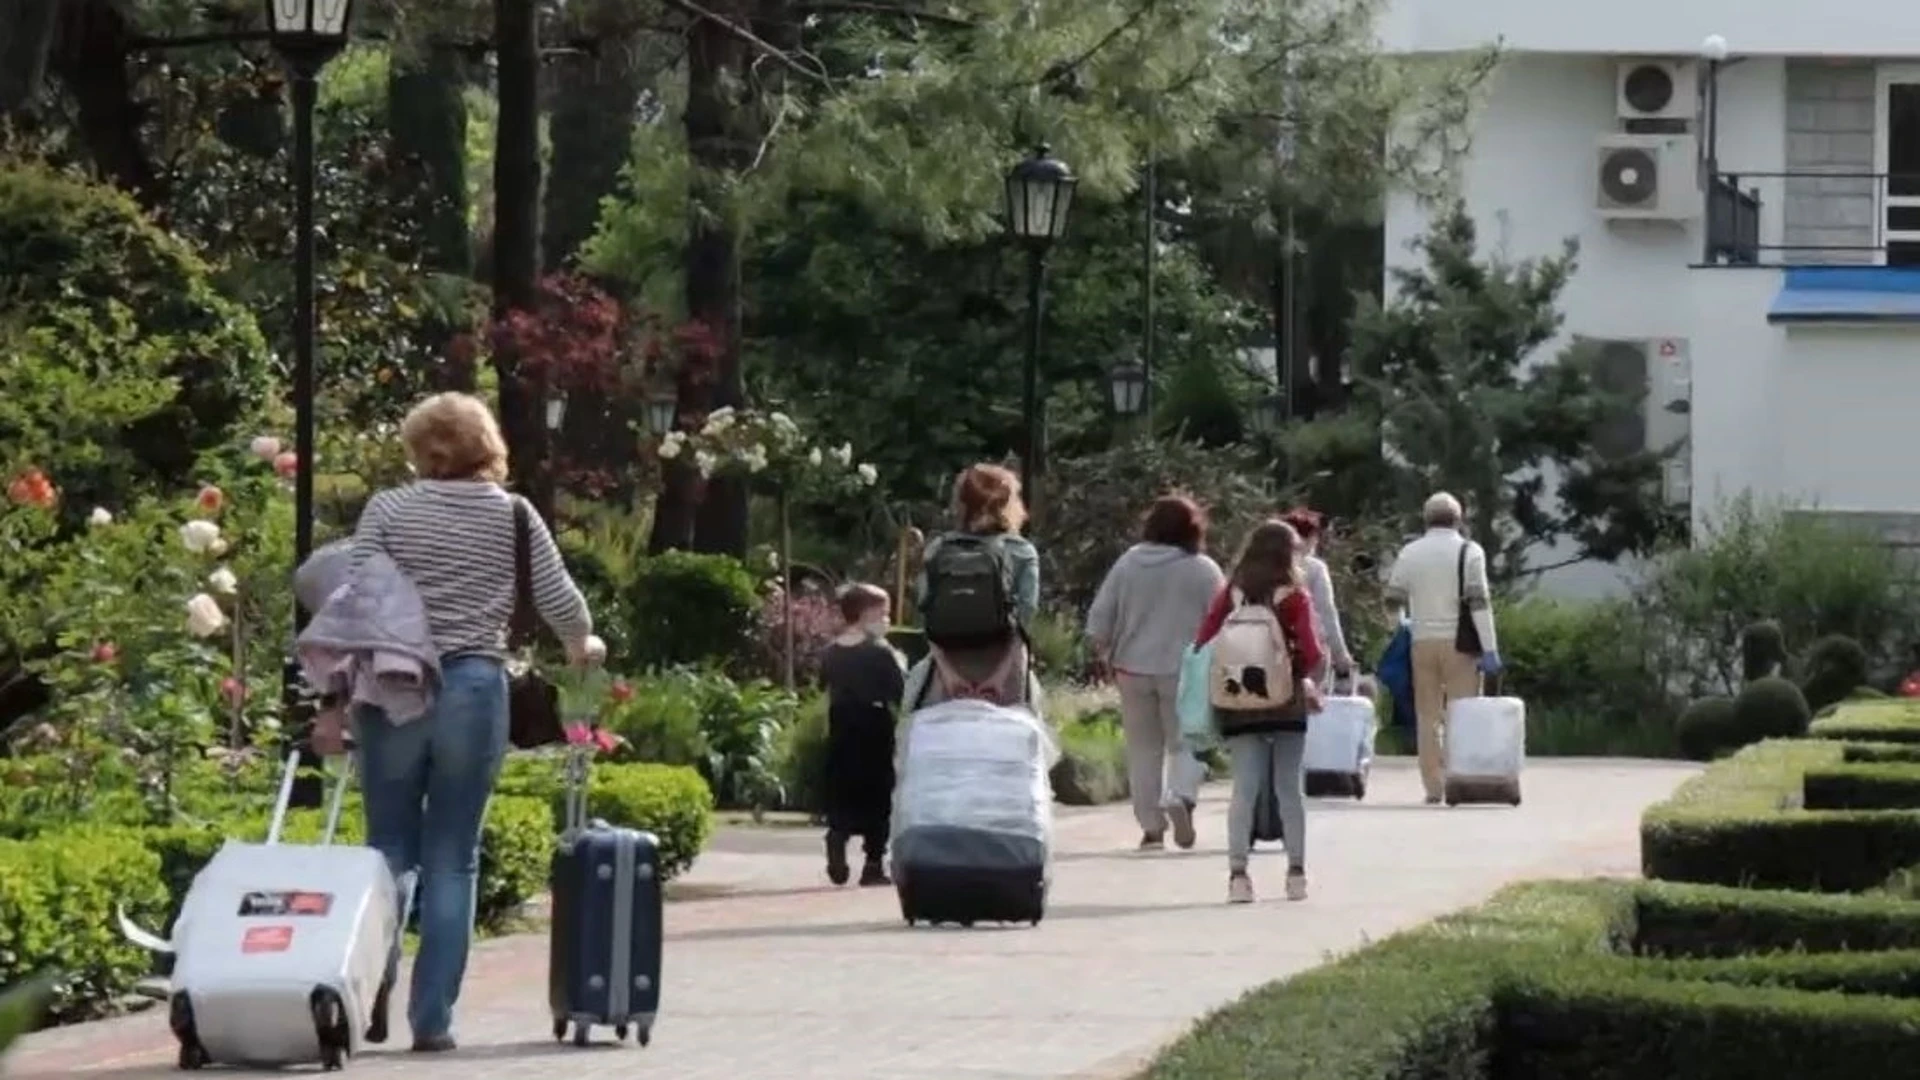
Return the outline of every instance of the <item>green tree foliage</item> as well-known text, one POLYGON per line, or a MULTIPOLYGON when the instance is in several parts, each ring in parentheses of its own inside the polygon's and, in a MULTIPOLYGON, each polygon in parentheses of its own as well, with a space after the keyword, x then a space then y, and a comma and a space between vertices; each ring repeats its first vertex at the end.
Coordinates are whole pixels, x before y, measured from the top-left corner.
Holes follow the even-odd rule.
MULTIPOLYGON (((51 433, 94 422, 94 417, 73 415, 77 402, 46 395, 64 380, 131 376, 123 386, 101 386, 99 393, 145 396, 146 380, 170 379, 174 392, 161 407, 144 409, 117 432, 91 431, 104 443, 41 447, 52 453, 79 455, 80 475, 59 477, 81 497, 110 503, 147 484, 187 482, 198 452, 234 438, 237 423, 266 399, 272 373, 268 353, 248 310, 217 293, 208 266, 184 243, 160 229, 123 193, 38 164, 0 165, 0 310, 15 333, 34 332, 25 355, 9 356, 12 378, 29 379, 45 414, 21 415, 30 387, 12 397, 8 430, 0 432, 0 444, 18 450, 51 433)), ((107 410, 103 415, 124 416, 126 410, 107 410)))
POLYGON ((1414 507, 1425 493, 1445 489, 1464 499, 1474 536, 1487 546, 1495 578, 1510 581, 1525 571, 1531 550, 1570 540, 1584 557, 1611 559, 1630 552, 1647 552, 1678 531, 1683 522, 1661 501, 1657 477, 1663 453, 1648 451, 1608 459, 1599 452, 1594 437, 1604 426, 1641 407, 1641 397, 1611 390, 1598 380, 1592 351, 1576 345, 1548 358, 1537 355, 1561 334, 1558 298, 1576 267, 1576 247, 1570 239, 1560 255, 1515 263, 1478 252, 1475 225, 1458 203, 1443 210, 1419 245, 1425 265, 1394 271, 1395 297, 1364 307, 1354 326, 1353 363, 1362 388, 1360 407, 1380 424, 1400 505, 1414 507))

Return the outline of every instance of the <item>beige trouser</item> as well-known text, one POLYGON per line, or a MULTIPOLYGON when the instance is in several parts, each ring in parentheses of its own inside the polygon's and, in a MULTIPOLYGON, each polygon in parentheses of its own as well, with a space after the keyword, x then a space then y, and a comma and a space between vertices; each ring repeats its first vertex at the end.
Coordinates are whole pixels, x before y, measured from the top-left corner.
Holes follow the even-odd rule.
POLYGON ((1154 676, 1118 673, 1116 677, 1120 692, 1123 735, 1125 739, 1131 803, 1142 832, 1157 834, 1167 829, 1166 805, 1172 799, 1197 800, 1197 783, 1191 775, 1191 756, 1183 744, 1177 710, 1178 675, 1154 676))
POLYGON ((1444 792, 1442 751, 1447 706, 1453 699, 1476 696, 1480 693, 1480 675, 1475 657, 1457 651, 1451 639, 1415 640, 1411 644, 1411 660, 1417 727, 1418 756, 1423 785, 1428 798, 1440 798, 1444 792))

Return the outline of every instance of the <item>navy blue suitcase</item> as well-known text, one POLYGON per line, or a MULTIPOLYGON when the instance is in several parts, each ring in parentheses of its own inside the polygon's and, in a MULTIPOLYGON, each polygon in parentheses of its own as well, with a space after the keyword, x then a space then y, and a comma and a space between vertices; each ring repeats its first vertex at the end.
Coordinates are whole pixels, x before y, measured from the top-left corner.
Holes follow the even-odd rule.
POLYGON ((550 881, 552 908, 549 994, 555 1040, 564 1040, 571 1027, 576 1046, 587 1046, 594 1026, 612 1027, 616 1039, 624 1040, 631 1029, 640 1045, 648 1045, 659 1002, 663 939, 663 901, 656 836, 585 819, 586 752, 573 751, 567 765, 567 823, 553 857, 550 881))

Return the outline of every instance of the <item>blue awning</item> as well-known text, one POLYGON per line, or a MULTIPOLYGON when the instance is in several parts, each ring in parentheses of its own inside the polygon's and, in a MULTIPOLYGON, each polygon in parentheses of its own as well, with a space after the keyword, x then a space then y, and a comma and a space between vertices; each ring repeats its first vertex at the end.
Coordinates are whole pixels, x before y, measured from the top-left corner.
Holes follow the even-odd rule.
POLYGON ((1863 323, 1920 322, 1920 268, 1832 266, 1791 268, 1784 271, 1782 286, 1768 312, 1770 323, 1863 323))

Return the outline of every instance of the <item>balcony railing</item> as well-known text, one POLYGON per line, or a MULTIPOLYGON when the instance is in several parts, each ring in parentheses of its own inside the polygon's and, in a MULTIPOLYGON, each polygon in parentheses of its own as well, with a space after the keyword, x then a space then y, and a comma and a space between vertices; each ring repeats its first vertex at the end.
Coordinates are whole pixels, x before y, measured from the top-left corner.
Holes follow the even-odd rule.
POLYGON ((1920 174, 1804 170, 1796 171, 1717 172, 1709 176, 1706 188, 1703 264, 1726 267, 1829 265, 1876 265, 1920 267, 1920 174))

